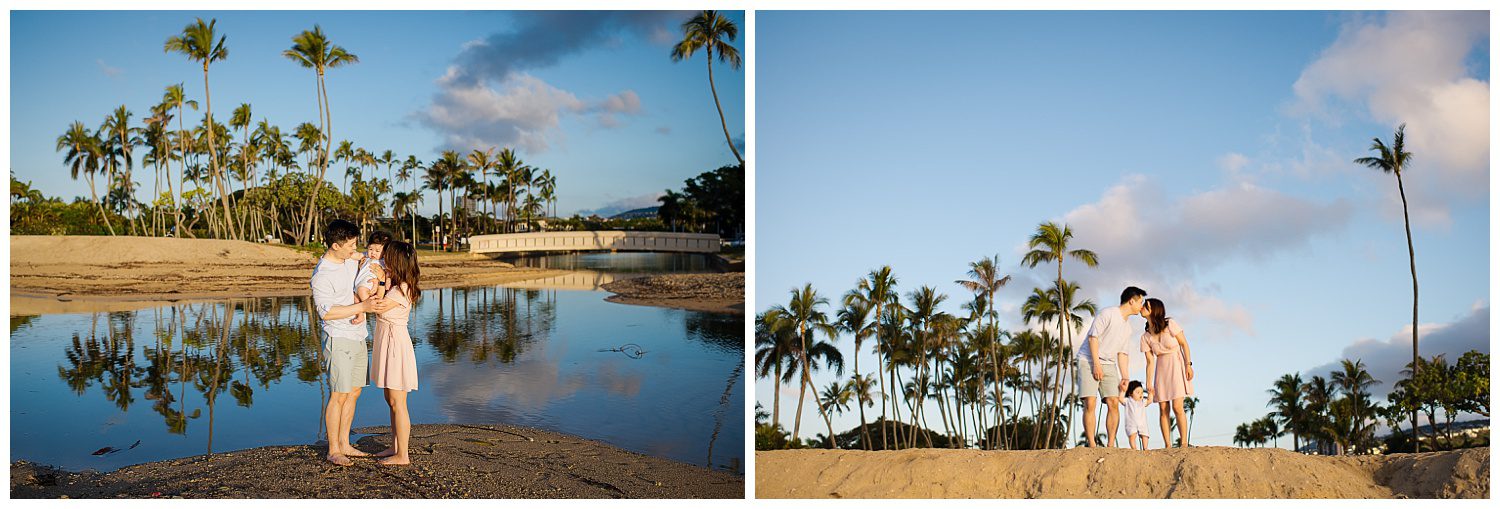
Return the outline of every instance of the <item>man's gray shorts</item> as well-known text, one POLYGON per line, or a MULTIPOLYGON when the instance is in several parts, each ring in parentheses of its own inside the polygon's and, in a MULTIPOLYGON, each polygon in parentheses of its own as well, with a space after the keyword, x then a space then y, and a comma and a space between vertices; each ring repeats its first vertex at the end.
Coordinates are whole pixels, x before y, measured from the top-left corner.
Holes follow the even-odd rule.
POLYGON ((325 334, 323 338, 323 353, 330 375, 330 384, 333 392, 350 393, 356 388, 367 386, 369 354, 365 341, 341 338, 331 338, 325 334))
POLYGON ((1118 365, 1112 364, 1101 364, 1103 380, 1094 380, 1091 364, 1083 360, 1075 360, 1077 363, 1076 380, 1079 396, 1084 398, 1089 397, 1101 396, 1107 398, 1120 396, 1120 390, 1119 385, 1120 381, 1118 365))

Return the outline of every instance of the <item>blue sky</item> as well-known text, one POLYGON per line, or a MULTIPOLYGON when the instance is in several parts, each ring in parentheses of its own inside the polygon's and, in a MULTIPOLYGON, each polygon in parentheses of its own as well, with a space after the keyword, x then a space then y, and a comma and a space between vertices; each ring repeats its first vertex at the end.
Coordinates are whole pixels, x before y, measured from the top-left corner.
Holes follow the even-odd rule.
MULTIPOLYGON (((1018 266, 1024 243, 1039 223, 1055 219, 1073 226, 1075 246, 1098 251, 1101 265, 1092 270, 1070 262, 1064 270, 1100 306, 1114 305, 1125 285, 1143 286, 1185 325, 1197 370, 1194 442, 1228 446, 1235 425, 1265 415, 1266 390, 1281 373, 1323 374, 1340 357, 1363 357, 1386 392, 1410 354, 1411 290, 1396 179, 1352 164, 1377 136, 1388 141, 1398 123, 1407 122, 1407 144, 1417 157, 1404 183, 1411 206, 1421 292, 1423 354, 1489 349, 1489 66, 1488 13, 1142 12, 763 12, 757 12, 756 312, 787 301, 791 289, 808 282, 833 303, 871 269, 892 265, 902 294, 927 284, 950 296, 943 309, 956 314, 969 295, 952 281, 965 277, 969 262, 997 253, 1013 282, 998 295, 1003 328, 1021 329, 1019 304, 1052 273, 1018 266)), ((804 415, 803 437, 827 431, 810 404, 804 415)), ((789 429, 798 387, 783 387, 782 417, 789 429)), ((772 382, 757 380, 757 401, 771 409, 772 382)), ((838 431, 858 424, 856 411, 834 418, 838 431)), ((859 361, 864 371, 876 365, 868 347, 859 361)), ((1137 351, 1132 378, 1145 378, 1137 351)), ((814 385, 825 386, 834 376, 819 372, 814 385)), ((848 360, 852 339, 837 339, 848 360)))
MULTIPOLYGON (((203 102, 202 69, 179 54, 164 54, 162 44, 196 17, 217 18, 217 32, 228 36, 229 58, 210 67, 210 80, 215 118, 224 123, 233 107, 248 101, 257 119, 266 118, 287 133, 303 121, 317 122, 314 74, 281 56, 294 35, 319 23, 330 38, 361 58, 358 64, 329 71, 327 79, 335 137, 378 152, 388 149, 429 162, 445 148, 512 146, 529 165, 551 169, 558 180, 558 212, 652 206, 661 190, 680 188, 684 179, 735 161, 723 138, 701 55, 676 64, 667 55, 689 13, 635 12, 630 13, 270 11, 155 11, 99 12, 16 11, 11 14, 12 171, 50 196, 88 196, 85 182, 70 180, 54 139, 75 119, 94 129, 117 105, 127 105, 139 123, 169 84, 184 82, 188 96, 203 102), (452 75, 466 76, 465 81, 443 80, 452 75)), ((744 140, 744 72, 715 63, 715 81, 732 137, 744 140)), ((744 53, 743 12, 725 13, 743 29, 735 44, 744 53)), ((135 176, 149 194, 152 176, 138 166, 135 176)), ((438 204, 430 195, 420 210, 435 213, 438 204)), ((330 166, 329 179, 340 182, 342 166, 330 166)))

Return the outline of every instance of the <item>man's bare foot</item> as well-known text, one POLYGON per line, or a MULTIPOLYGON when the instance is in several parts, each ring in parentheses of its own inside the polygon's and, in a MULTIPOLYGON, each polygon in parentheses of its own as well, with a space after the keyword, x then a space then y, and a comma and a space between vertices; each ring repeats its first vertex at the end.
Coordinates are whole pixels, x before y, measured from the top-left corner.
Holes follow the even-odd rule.
POLYGON ((336 453, 331 453, 325 458, 329 462, 339 466, 351 466, 353 462, 343 455, 336 453))
POLYGON ((394 456, 396 455, 396 450, 393 448, 389 448, 373 455, 377 458, 384 458, 394 456))
POLYGON ((401 456, 391 456, 376 460, 383 465, 408 465, 410 462, 409 457, 401 456))

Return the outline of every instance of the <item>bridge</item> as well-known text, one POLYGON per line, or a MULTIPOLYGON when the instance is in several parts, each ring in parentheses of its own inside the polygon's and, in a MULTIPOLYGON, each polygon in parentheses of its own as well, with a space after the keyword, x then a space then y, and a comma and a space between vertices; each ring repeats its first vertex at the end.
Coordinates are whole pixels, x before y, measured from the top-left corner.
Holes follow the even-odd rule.
POLYGON ((712 234, 637 231, 565 231, 480 235, 469 237, 470 252, 474 254, 495 254, 551 252, 605 251, 639 251, 714 254, 720 251, 720 236, 712 234))

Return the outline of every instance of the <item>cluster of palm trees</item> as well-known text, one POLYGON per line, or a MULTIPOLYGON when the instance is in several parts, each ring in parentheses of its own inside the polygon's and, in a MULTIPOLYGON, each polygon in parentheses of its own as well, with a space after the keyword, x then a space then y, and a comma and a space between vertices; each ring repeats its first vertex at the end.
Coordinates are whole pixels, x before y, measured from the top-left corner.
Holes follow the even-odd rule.
POLYGON ((1287 374, 1279 378, 1268 391, 1270 398, 1267 405, 1273 409, 1268 415, 1237 427, 1233 440, 1236 445, 1260 445, 1286 435, 1291 434, 1294 450, 1301 450, 1302 443, 1312 443, 1319 454, 1345 454, 1372 450, 1375 440, 1374 433, 1385 411, 1371 398, 1370 387, 1383 382, 1373 379, 1362 360, 1341 360, 1340 368, 1326 376, 1314 376, 1305 382, 1299 374, 1287 374))
MULTIPOLYGON (((125 217, 129 235, 194 236, 200 220, 210 237, 229 239, 258 239, 270 236, 305 245, 328 214, 352 216, 367 224, 389 211, 394 218, 409 217, 412 239, 418 238, 415 209, 424 197, 417 186, 416 170, 425 170, 422 189, 448 194, 456 210, 461 198, 466 216, 450 215, 448 232, 501 230, 493 221, 470 221, 479 212, 473 203, 506 204, 505 231, 516 231, 518 223, 529 226, 556 209, 556 180, 551 171, 525 166, 511 149, 475 151, 465 157, 451 151, 426 166, 411 154, 403 158, 391 150, 377 151, 360 147, 345 139, 335 146, 325 76, 328 70, 360 62, 357 56, 332 42, 318 25, 296 35, 282 55, 317 75, 318 122, 303 122, 287 133, 263 118, 256 122, 248 102, 234 108, 226 125, 214 119, 208 78, 211 64, 227 59, 226 37, 215 30, 216 21, 198 19, 165 41, 164 50, 201 64, 204 77, 203 118, 189 122, 183 119, 201 103, 188 97, 181 82, 166 87, 161 101, 149 108, 149 116, 136 123, 127 105, 118 106, 95 130, 75 120, 55 143, 74 179, 85 178, 101 221, 111 235, 118 234, 110 213, 125 217), (150 202, 140 203, 133 171, 140 151, 139 163, 155 171, 150 202), (323 190, 329 164, 344 162, 343 188, 330 195, 323 190), (409 182, 406 191, 392 191, 409 182)), ((486 217, 494 217, 494 206, 486 217)))
POLYGON ((799 441, 803 403, 809 390, 814 390, 818 411, 829 431, 822 442, 829 447, 854 443, 865 449, 924 447, 943 442, 958 447, 1025 449, 1063 447, 1078 400, 1066 381, 1073 369, 1070 334, 1097 310, 1093 302, 1078 299, 1079 286, 1063 278, 1063 261, 1074 260, 1093 268, 1099 261, 1092 251, 1070 247, 1073 234, 1068 226, 1049 222, 1040 224, 1028 243, 1031 249, 1022 259, 1022 265, 1057 264, 1057 279, 1050 288, 1035 288, 1020 307, 1024 323, 1039 327, 1018 331, 1000 330, 994 294, 1011 280, 1001 272, 998 255, 971 262, 966 279, 955 281, 970 294, 959 315, 938 310, 948 297, 929 285, 908 292, 903 301, 890 266, 873 270, 842 297, 839 307, 830 314, 829 301, 809 285, 793 290, 788 304, 775 306, 756 317, 756 376, 776 381, 770 425, 780 427, 780 384, 798 382, 800 394, 791 432, 793 444, 799 441), (812 386, 811 373, 826 368, 842 378, 845 356, 835 344, 843 336, 852 337, 853 377, 846 381, 836 380, 819 392, 812 386), (851 405, 860 412, 860 429, 846 439, 832 430, 832 414, 851 410, 851 405), (862 374, 857 361, 867 342, 872 342, 878 363, 873 372, 862 374), (880 416, 872 431, 864 409, 880 403, 880 416), (939 421, 944 431, 936 441, 928 430, 932 421, 939 421))

